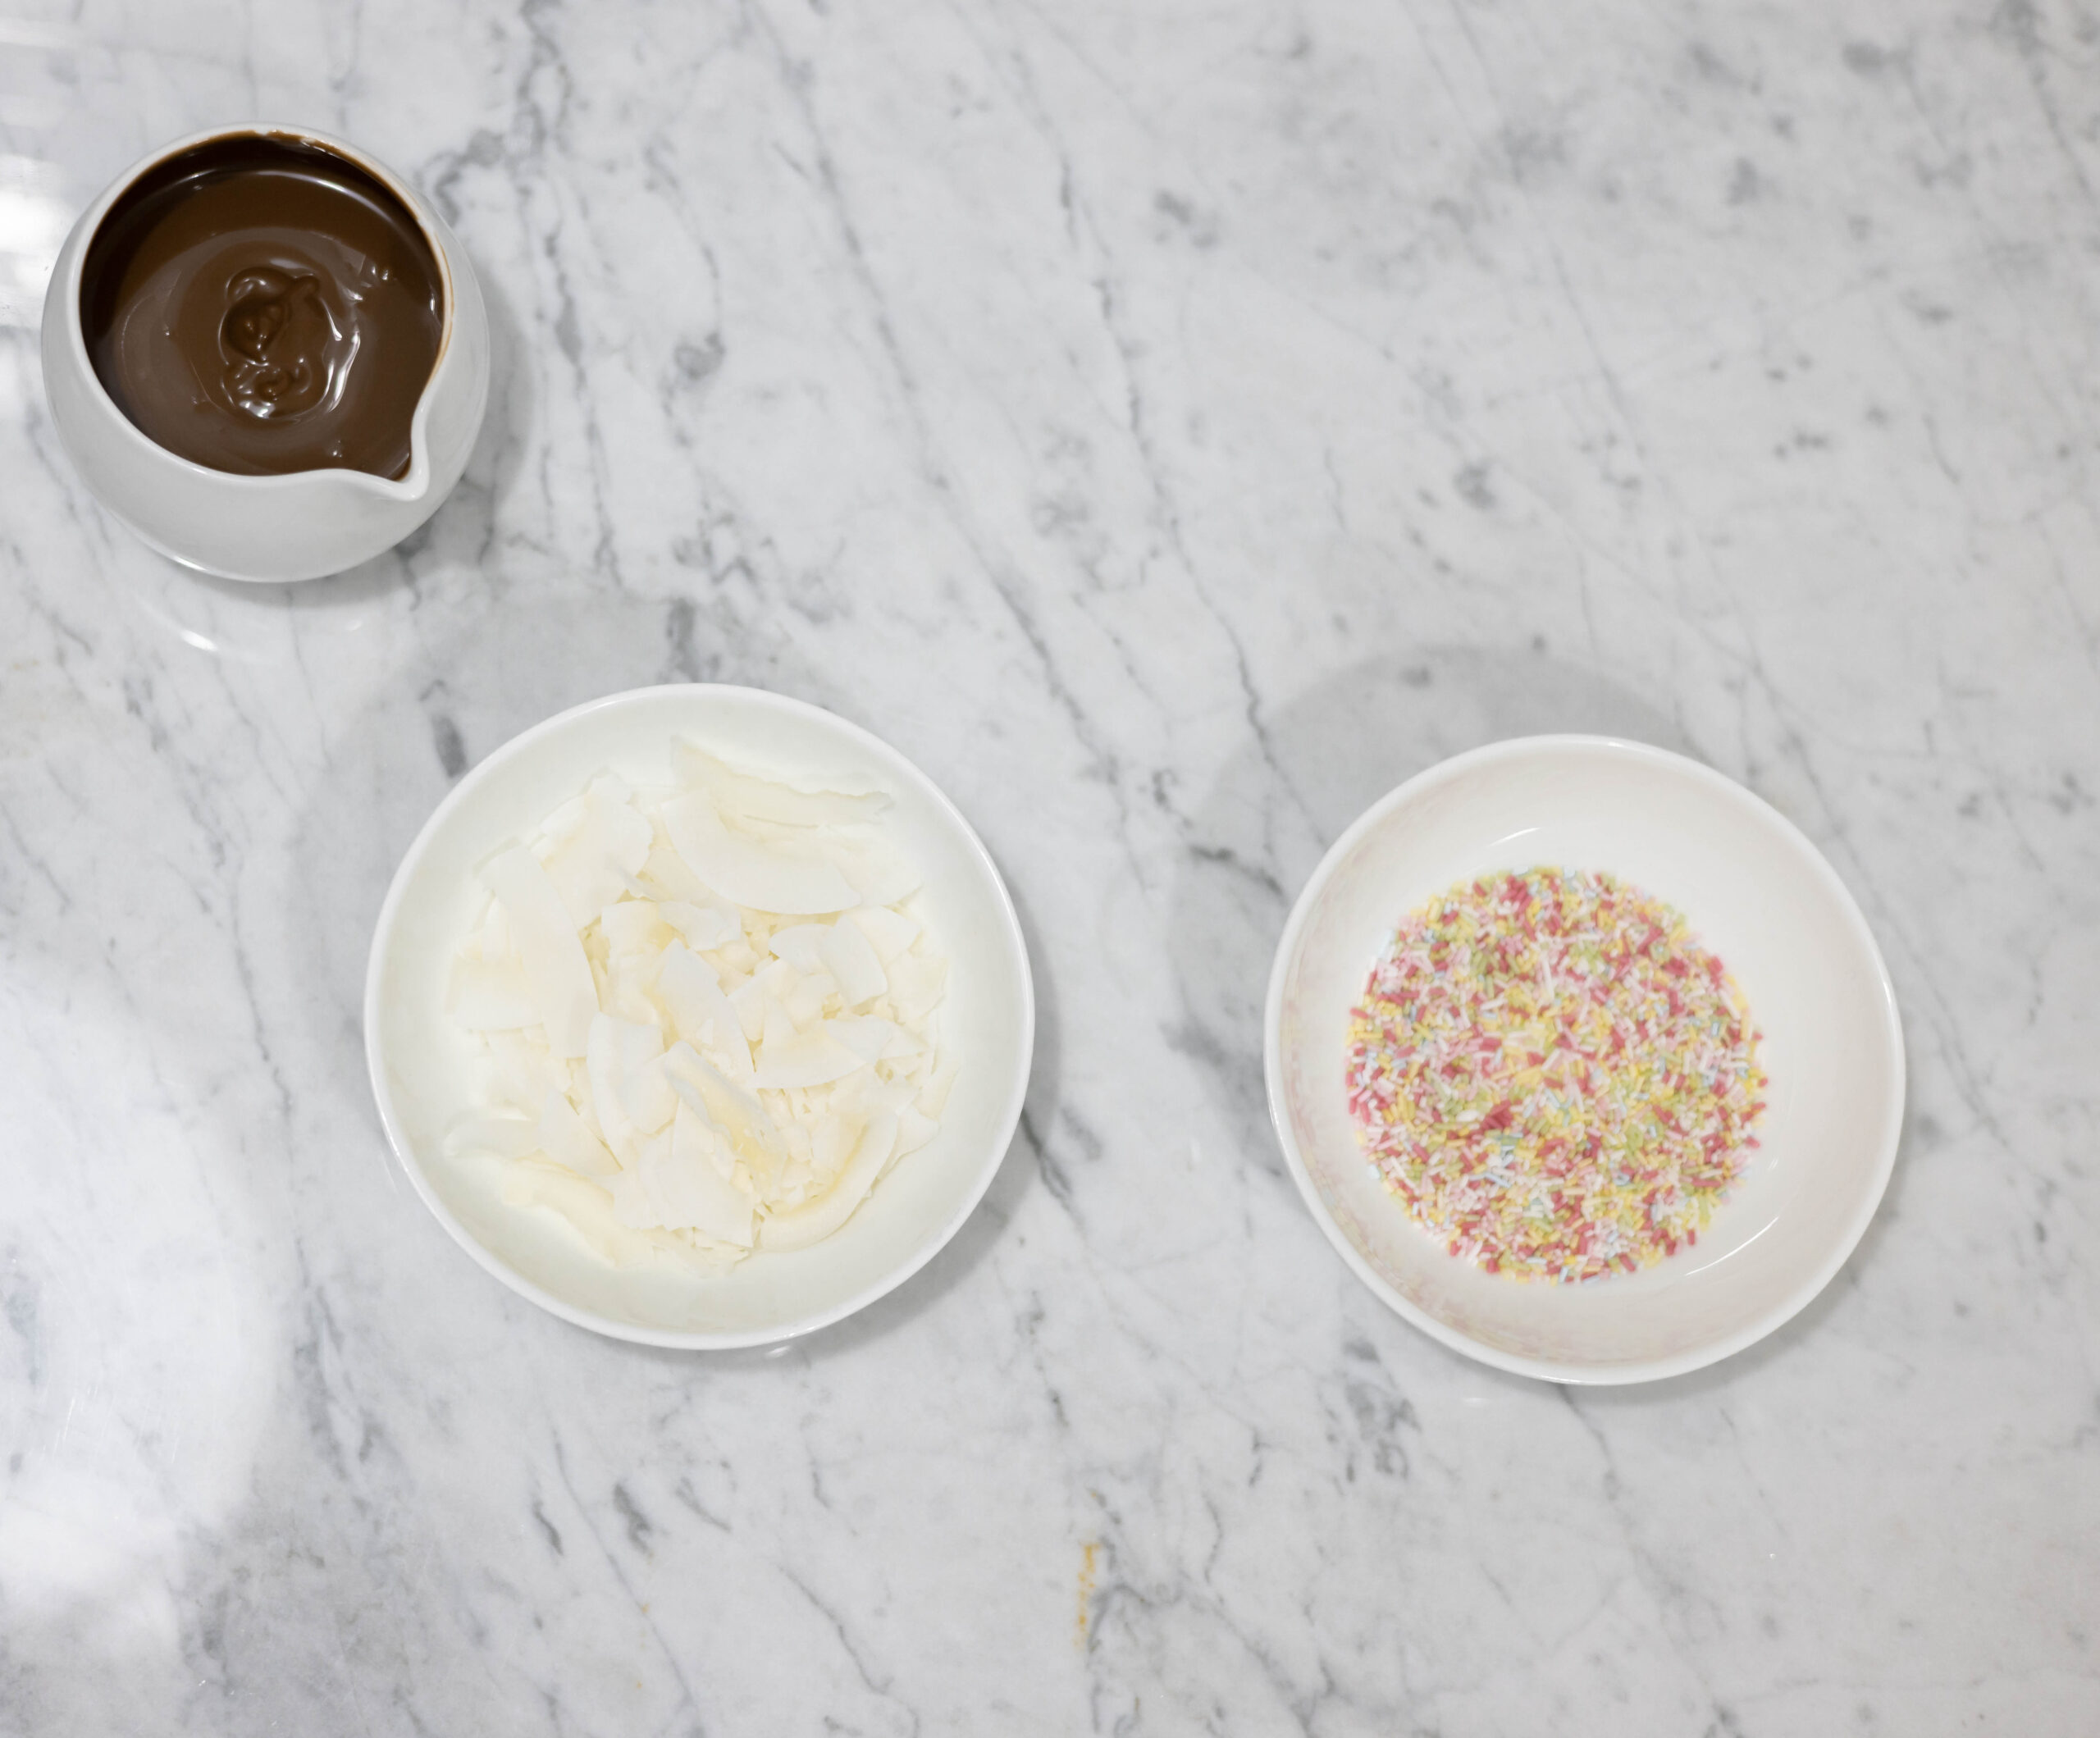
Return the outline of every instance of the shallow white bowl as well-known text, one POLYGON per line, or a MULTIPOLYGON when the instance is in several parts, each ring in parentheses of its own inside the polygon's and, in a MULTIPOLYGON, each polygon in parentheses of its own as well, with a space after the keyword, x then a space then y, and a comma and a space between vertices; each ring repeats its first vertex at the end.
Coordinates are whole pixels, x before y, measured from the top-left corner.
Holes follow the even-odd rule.
POLYGON ((909 1279, 955 1234, 988 1188, 1018 1124, 1033 1051, 1034 1006, 1029 960, 1011 902, 988 852, 952 803, 913 764, 870 734, 821 709, 761 691, 710 684, 632 690, 575 708, 518 735, 469 773, 435 812, 405 855, 382 907, 370 955, 365 997, 365 1043, 374 1092, 388 1138, 417 1192, 463 1249, 511 1289, 568 1321, 617 1338, 673 1348, 722 1348, 772 1343, 812 1331, 860 1310, 909 1279), (608 768, 637 785, 669 783, 669 748, 674 735, 688 735, 728 760, 763 774, 871 780, 894 800, 885 818, 889 837, 924 877, 919 907, 951 960, 943 1028, 957 1042, 961 1067, 935 1139, 899 1163, 840 1232, 808 1251, 754 1256, 724 1276, 700 1276, 661 1267, 620 1270, 604 1261, 552 1212, 507 1206, 500 1198, 501 1162, 483 1156, 445 1156, 442 1134, 469 1104, 475 1042, 454 1029, 443 1010, 450 960, 468 933, 477 903, 477 867, 499 847, 526 834, 608 768))
POLYGON ((1315 1218, 1351 1267, 1397 1312, 1454 1349, 1513 1372, 1559 1381, 1624 1384, 1682 1374, 1742 1350, 1795 1315, 1833 1277, 1870 1222, 1893 1166, 1903 1110, 1906 1063, 1892 987, 1863 917, 1834 871, 1800 832, 1760 799, 1703 764, 1641 744, 1572 735, 1513 740, 1454 757, 1409 780, 1362 815, 1327 852, 1297 901, 1276 953, 1266 1010, 1266 1069, 1271 1114, 1292 1173, 1315 1218), (1696 1246, 1637 1274, 1561 1285, 1491 1275, 1454 1256, 1416 1224, 1363 1157, 1344 1099, 1344 1061, 1350 1010, 1400 919, 1434 895, 1478 874, 1542 866, 1607 870, 1677 906, 1738 981, 1765 1039, 1760 1056, 1771 1082, 1758 1152, 1696 1246))

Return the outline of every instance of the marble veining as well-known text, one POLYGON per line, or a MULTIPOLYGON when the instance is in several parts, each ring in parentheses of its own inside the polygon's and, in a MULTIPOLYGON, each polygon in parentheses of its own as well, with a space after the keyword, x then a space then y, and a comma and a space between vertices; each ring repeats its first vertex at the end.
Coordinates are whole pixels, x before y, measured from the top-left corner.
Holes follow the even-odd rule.
POLYGON ((0 1730, 10 1733, 1708 1734, 1708 1738, 2100 1730, 2100 1397, 2095 982, 2100 972, 2100 22, 2079 0, 1926 0, 1915 6, 1459 0, 915 4, 0 0, 0 1730), (600 1341, 532 1311, 460 1257, 387 1161, 363 1076, 357 1008, 365 943, 392 864, 450 782, 520 727, 601 691, 670 679, 751 682, 829 705, 891 739, 955 796, 1008 873, 1038 967, 1043 1029, 1027 1120, 984 1207, 928 1271, 862 1317, 772 1353, 674 1356, 600 1341), (1322 1241, 1285 1176, 1260 1105, 1258 999, 1283 914, 1326 840, 1391 782, 1464 746, 1550 728, 1616 731, 1696 755, 1768 797, 1821 845, 1864 905, 1899 986, 1913 1070, 1906 1142, 1883 1213, 1835 1284, 1781 1334, 1708 1372, 1635 1391, 1564 1391, 1465 1363, 1384 1312, 1322 1241), (40 285, 71 217, 129 159, 178 133, 249 116, 308 121, 365 144, 436 201, 477 262, 495 331, 491 413, 466 481, 423 532, 366 569, 294 589, 203 582, 150 555, 88 498, 52 437, 35 360, 40 285))

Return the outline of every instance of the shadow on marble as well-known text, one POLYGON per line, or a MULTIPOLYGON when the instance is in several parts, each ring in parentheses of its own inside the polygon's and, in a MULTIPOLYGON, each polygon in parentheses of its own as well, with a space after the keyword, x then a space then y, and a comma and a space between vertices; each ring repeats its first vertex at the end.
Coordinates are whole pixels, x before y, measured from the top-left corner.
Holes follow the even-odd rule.
POLYGON ((324 640, 368 628, 408 579, 408 572, 395 550, 335 577, 295 583, 260 583, 225 579, 193 570, 152 550, 112 519, 98 568, 116 608, 129 613, 143 624, 142 637, 150 644, 157 639, 232 663, 275 667, 286 659, 293 634, 324 640))
POLYGON ((1176 1045, 1212 1073, 1249 1161, 1290 1188, 1268 1126, 1262 1074, 1262 1014, 1273 953, 1295 895, 1329 844, 1367 806, 1399 783, 1445 757, 1499 739, 1550 732, 1592 732, 1630 737, 1686 754, 1696 753, 1674 720, 1607 676, 1551 655, 1536 641, 1512 647, 1433 646, 1395 651, 1319 677, 1252 731, 1188 819, 1170 918, 1169 947, 1183 1006, 1176 1045))
POLYGON ((500 609, 491 596, 477 596, 445 635, 393 670, 340 732, 297 819, 291 848, 290 929, 305 954, 299 965, 313 989, 304 1010, 329 1056, 328 1071, 376 1134, 379 1126, 365 1086, 359 1022, 367 950, 387 887, 403 854, 447 791, 467 769, 523 729, 572 705, 627 688, 680 679, 681 636, 695 632, 692 610, 680 604, 615 596, 536 600, 512 594, 500 609))
POLYGON ((384 895, 402 855, 453 783, 472 766, 524 729, 578 704, 637 687, 696 678, 751 682, 822 702, 824 697, 800 662, 715 634, 714 619, 687 597, 651 600, 598 590, 536 595, 527 586, 484 586, 459 604, 448 623, 395 668, 339 732, 294 824, 285 918, 302 982, 311 986, 300 1009, 331 1088, 377 1139, 380 1126, 365 1079, 360 1020, 366 956, 384 895))
MULTIPOLYGON (((281 814, 272 789, 207 814, 235 860, 229 905, 205 919, 213 953, 235 960, 254 1020, 252 1045, 221 1020, 186 1020, 177 997, 142 1015, 105 970, 108 936, 94 923, 51 924, 36 958, 14 963, 13 993, 45 1000, 84 1030, 143 1037, 158 1076, 186 1091, 176 1164, 140 1177, 112 1151, 84 1180, 108 1197, 105 1226, 128 1215, 158 1268, 73 1309, 62 1252, 0 1252, 11 1299, 24 1283, 39 1288, 46 1321, 107 1320, 114 1301, 137 1309, 121 1333, 48 1353, 46 1383, 62 1417, 76 1398, 120 1407, 135 1386, 153 1407, 128 1429, 133 1485, 172 1492, 176 1524, 125 1522, 127 1485, 110 1475, 111 1542, 69 1553, 46 1594, 15 1613, 0 1662, 0 1704, 30 1709, 39 1731, 159 1731, 172 1707, 252 1730, 312 1727, 319 1704, 345 1705, 371 1681, 405 1695, 413 1660, 381 1628, 352 1635, 346 1654, 331 1625, 399 1597, 389 1570, 429 1527, 427 1464, 402 1431, 453 1432, 458 1394, 493 1381, 529 1398, 550 1360, 586 1383, 622 1380, 621 1348, 548 1317, 491 1281, 460 1253, 409 1189, 386 1148, 365 1077, 359 1018, 366 948, 399 856, 463 767, 525 725, 575 701, 647 682, 675 678, 707 619, 678 603, 573 595, 493 612, 492 586, 421 609, 422 635, 393 633, 402 661, 340 726, 281 814), (229 1660, 285 1658, 271 1681, 236 1681, 229 1660), (168 1272, 180 1278, 180 1308, 128 1305, 157 1297, 168 1272)), ((274 618, 273 659, 327 658, 326 616, 385 604, 398 585, 377 567, 304 587, 250 588, 201 581, 132 545, 170 590, 256 623, 274 618)), ((54 1459, 53 1513, 99 1494, 54 1459)), ((17 1474, 12 1492, 40 1499, 40 1462, 17 1474)), ((141 762, 138 781, 167 777, 158 761, 141 762)))
POLYGON ((463 476, 430 518, 397 545, 358 566, 326 578, 290 583, 260 583, 225 579, 191 570, 150 550, 112 522, 106 575, 112 587, 156 630, 197 650, 240 662, 274 663, 285 657, 287 637, 354 633, 368 627, 393 596, 434 564, 478 565, 493 542, 495 517, 514 486, 525 453, 533 408, 533 388, 524 340, 506 295, 497 284, 484 277, 482 286, 491 329, 491 383, 488 408, 463 476))

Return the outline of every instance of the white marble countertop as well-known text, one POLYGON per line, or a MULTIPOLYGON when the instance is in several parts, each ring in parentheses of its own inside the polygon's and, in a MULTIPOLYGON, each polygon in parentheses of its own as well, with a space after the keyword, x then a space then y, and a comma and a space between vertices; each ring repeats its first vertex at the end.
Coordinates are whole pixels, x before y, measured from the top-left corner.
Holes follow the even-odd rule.
POLYGON ((1676 1, 876 6, 0 1, 0 1729, 8 1733, 1714 1735, 2100 1731, 2100 38, 2089 8, 2053 0, 1728 8, 1676 1), (864 1316, 773 1355, 669 1356, 592 1338, 517 1300, 456 1252, 386 1159, 363 1075, 357 1003, 368 932, 393 863, 453 778, 520 727, 583 696, 678 677, 754 682, 828 705, 892 740, 954 794, 1007 870, 1038 964, 1043 1020, 1029 1118, 983 1209, 931 1268, 864 1316), (1464 1362, 1390 1316, 1342 1268, 1285 1177, 1260 1104, 1257 999, 1289 899, 1326 842, 1368 798, 1451 750, 1560 728, 1622 732, 1696 754, 1768 797, 1824 846, 1865 909, 1899 987, 1912 1065, 1908 1132, 1883 1212, 1836 1284, 1772 1339, 1704 1374, 1637 1390, 1564 1392, 1464 1362), (71 216, 129 159, 180 132, 253 115, 324 125, 399 165, 441 206, 477 262, 496 329, 496 391, 468 481, 407 548, 339 580, 283 590, 200 582, 147 553, 82 491, 44 412, 34 327, 43 276, 71 216))

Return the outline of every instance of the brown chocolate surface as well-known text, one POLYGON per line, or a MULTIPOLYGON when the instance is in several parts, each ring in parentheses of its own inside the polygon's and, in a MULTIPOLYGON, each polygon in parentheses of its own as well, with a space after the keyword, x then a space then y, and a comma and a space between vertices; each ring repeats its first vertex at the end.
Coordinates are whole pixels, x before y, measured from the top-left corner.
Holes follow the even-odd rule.
POLYGON ((354 163, 308 142, 283 135, 243 135, 209 142, 156 167, 118 198, 91 239, 84 265, 80 312, 96 374, 127 417, 158 444, 203 466, 244 474, 275 474, 340 466, 398 478, 409 468, 411 418, 436 360, 443 313, 439 267, 422 230, 399 198, 354 163))

